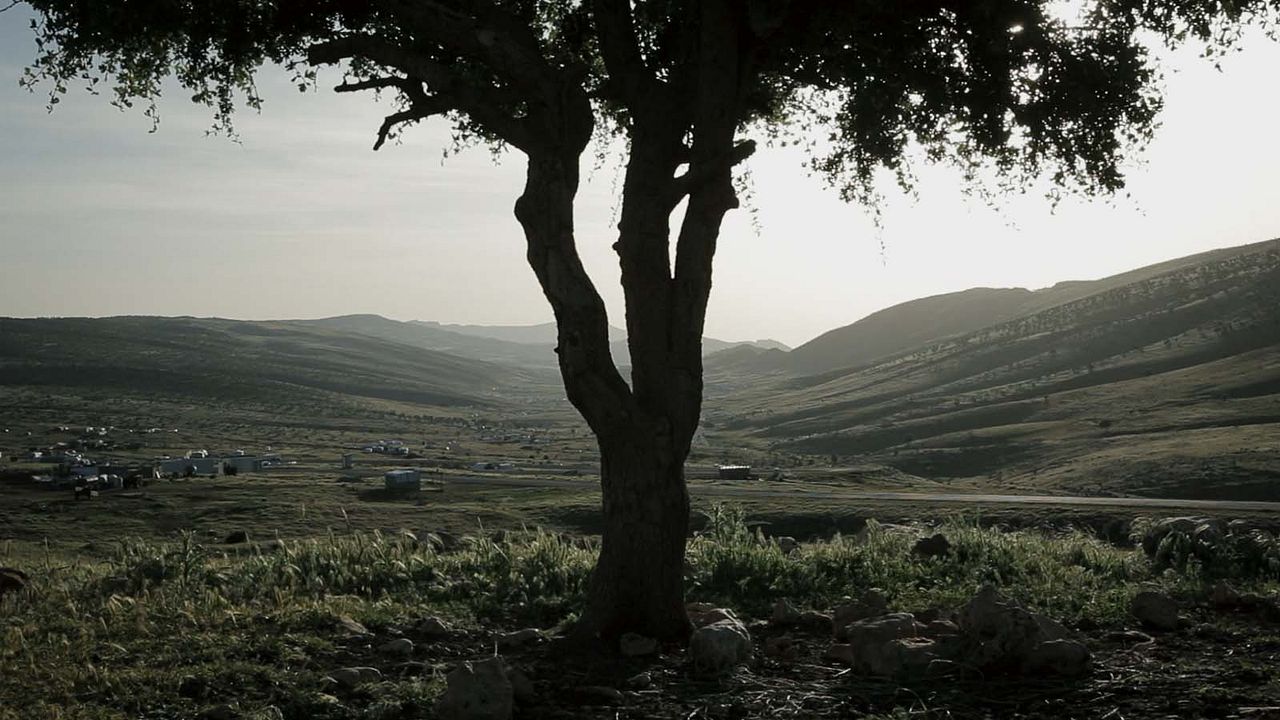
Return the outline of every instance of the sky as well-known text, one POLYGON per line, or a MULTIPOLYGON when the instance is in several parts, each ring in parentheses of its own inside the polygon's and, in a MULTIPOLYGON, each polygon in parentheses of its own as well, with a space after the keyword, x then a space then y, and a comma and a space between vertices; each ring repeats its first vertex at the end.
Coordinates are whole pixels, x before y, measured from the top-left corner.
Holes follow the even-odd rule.
MULTIPOLYGON (((422 124, 376 153, 370 149, 378 126, 391 107, 363 95, 330 93, 339 74, 322 72, 319 92, 299 93, 280 69, 267 69, 258 82, 267 101, 260 115, 246 109, 238 117, 239 143, 205 135, 212 118, 178 90, 163 97, 157 133, 140 111, 119 112, 103 98, 73 91, 49 114, 43 98, 17 86, 23 68, 35 54, 23 7, 0 14, 0 316, 196 315, 249 319, 308 318, 353 313, 454 323, 529 324, 549 321, 552 313, 524 259, 524 240, 511 211, 523 181, 523 158, 514 154, 496 161, 483 149, 443 158, 450 131, 442 121, 422 124)), ((1218 71, 1192 48, 1161 52, 1166 105, 1155 140, 1128 165, 1128 196, 1106 201, 1069 198, 1054 209, 1039 189, 1002 199, 996 209, 961 194, 957 174, 945 168, 924 168, 915 198, 888 190, 881 226, 804 171, 804 156, 792 148, 765 148, 749 161, 753 189, 747 207, 727 217, 719 243, 706 334, 728 340, 772 338, 794 345, 901 301, 974 287, 1046 287, 1060 281, 1098 278, 1174 257, 1280 236, 1280 93, 1274 92, 1280 45, 1253 32, 1218 71)), ((617 259, 612 250, 621 173, 615 162, 593 170, 589 157, 576 211, 579 251, 606 300, 613 325, 624 325, 617 259)))

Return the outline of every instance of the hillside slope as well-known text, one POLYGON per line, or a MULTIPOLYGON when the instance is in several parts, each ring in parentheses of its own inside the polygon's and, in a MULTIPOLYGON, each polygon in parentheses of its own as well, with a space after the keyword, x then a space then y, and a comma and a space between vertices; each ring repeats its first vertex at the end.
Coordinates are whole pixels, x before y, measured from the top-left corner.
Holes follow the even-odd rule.
POLYGON ((499 390, 521 380, 520 375, 508 369, 363 335, 281 322, 251 322, 201 318, 115 317, 108 318, 0 319, 0 386, 80 387, 129 394, 177 396, 221 400, 327 394, 441 406, 491 405, 499 390))
MULTIPOLYGON (((305 327, 318 327, 350 333, 359 333, 394 342, 488 362, 527 368, 555 369, 558 365, 555 353, 556 328, 553 323, 523 326, 458 325, 419 320, 404 322, 369 314, 339 316, 314 320, 291 320, 283 322, 305 327)), ((703 337, 703 354, 708 355, 729 349, 742 347, 787 349, 785 345, 773 340, 732 342, 703 337)), ((611 353, 618 366, 628 365, 629 359, 625 331, 610 325, 611 353)))
POLYGON ((923 298, 899 304, 872 314, 852 324, 832 330, 792 350, 787 357, 785 367, 796 374, 815 374, 861 364, 959 333, 967 332, 1015 317, 1033 293, 1023 288, 974 288, 969 290, 923 298))
POLYGON ((1280 499, 1280 360, 1280 240, 1165 265, 1166 271, 1128 274, 1134 281, 1099 281, 1102 291, 845 370, 809 377, 756 382, 718 378, 707 386, 723 397, 709 399, 710 417, 780 451, 877 458, 905 470, 932 477, 997 479, 1010 488, 1219 497, 1280 499))
POLYGON ((795 375, 816 375, 856 367, 925 345, 961 335, 1108 291, 1161 276, 1255 252, 1263 243, 1220 249, 1174 259, 1096 280, 1061 282, 1035 291, 1022 288, 975 288, 908 301, 873 313, 849 325, 831 330, 783 355, 763 353, 741 353, 717 356, 710 364, 731 366, 739 370, 782 371, 795 375))

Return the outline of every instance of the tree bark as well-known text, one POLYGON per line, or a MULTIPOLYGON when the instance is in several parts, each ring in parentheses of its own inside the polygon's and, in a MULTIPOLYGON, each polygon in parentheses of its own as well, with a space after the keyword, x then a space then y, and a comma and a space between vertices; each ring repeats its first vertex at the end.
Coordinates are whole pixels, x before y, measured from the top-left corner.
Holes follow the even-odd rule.
POLYGON ((604 530, 600 556, 591 579, 588 605, 579 625, 579 634, 611 642, 625 632, 634 632, 664 641, 684 641, 691 629, 684 605, 683 573, 685 545, 689 527, 689 499, 683 474, 684 454, 676 452, 668 435, 656 434, 634 427, 614 437, 600 437, 604 530))

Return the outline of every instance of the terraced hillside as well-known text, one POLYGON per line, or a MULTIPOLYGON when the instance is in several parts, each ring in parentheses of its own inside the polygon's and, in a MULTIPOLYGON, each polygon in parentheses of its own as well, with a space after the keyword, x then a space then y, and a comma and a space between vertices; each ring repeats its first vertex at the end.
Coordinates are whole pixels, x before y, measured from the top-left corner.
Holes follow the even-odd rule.
POLYGON ((1270 241, 1096 281, 1103 290, 852 368, 797 379, 774 373, 769 380, 744 378, 740 368, 711 375, 708 420, 780 452, 815 453, 875 459, 919 475, 1015 489, 1094 493, 1280 499, 1280 241, 1270 241))

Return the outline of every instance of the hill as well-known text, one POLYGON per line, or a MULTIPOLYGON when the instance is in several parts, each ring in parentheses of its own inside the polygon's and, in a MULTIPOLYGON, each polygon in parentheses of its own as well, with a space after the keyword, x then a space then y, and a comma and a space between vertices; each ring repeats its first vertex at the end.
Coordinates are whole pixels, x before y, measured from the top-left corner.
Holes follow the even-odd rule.
POLYGON ((184 317, 112 317, 106 318, 0 319, 0 387, 26 386, 72 388, 136 395, 259 401, 296 397, 388 400, 432 406, 488 406, 496 403, 500 391, 524 380, 520 372, 366 335, 290 322, 256 322, 184 317))
MULTIPOLYGON (((485 335, 475 331, 476 326, 450 326, 418 321, 403 322, 371 314, 340 316, 315 320, 291 320, 286 323, 303 327, 318 328, 349 334, 358 334, 412 347, 485 362, 524 368, 555 369, 557 360, 554 351, 554 342, 523 342, 485 335)), ((514 334, 514 336, 539 337, 540 331, 533 330, 527 335, 514 334)))
POLYGON ((1023 490, 1280 500, 1280 372, 1280 241, 1270 241, 1167 263, 1099 281, 1058 286, 1050 291, 1075 299, 912 348, 853 367, 801 378, 743 379, 738 372, 716 371, 708 384, 720 397, 708 399, 709 418, 781 452, 818 453, 874 459, 926 477, 968 479, 969 484, 1023 490))
POLYGON ((1022 288, 1001 289, 975 288, 968 290, 909 301, 877 312, 850 325, 832 330, 796 348, 788 355, 785 366, 789 371, 799 374, 815 374, 860 364, 960 333, 967 332, 1015 317, 1034 293, 1022 288))
MULTIPOLYGON (((417 320, 405 322, 393 320, 377 315, 364 314, 339 316, 315 320, 298 320, 284 321, 292 324, 358 333, 416 347, 489 362, 528 368, 556 368, 556 326, 552 323, 523 326, 499 325, 495 326, 450 324, 417 320)), ((781 343, 769 339, 741 342, 733 342, 703 337, 703 356, 738 347, 787 348, 781 343)), ((629 359, 625 330, 610 326, 611 354, 620 366, 627 366, 629 359)))
POLYGON ((828 331, 783 355, 764 353, 745 353, 717 356, 710 364, 743 371, 782 371, 795 375, 816 375, 854 367, 1010 320, 1156 277, 1226 260, 1267 244, 1259 244, 1214 250, 1163 262, 1097 280, 1060 282, 1050 287, 1036 290, 1021 288, 975 288, 908 301, 876 312, 848 325, 828 331))

